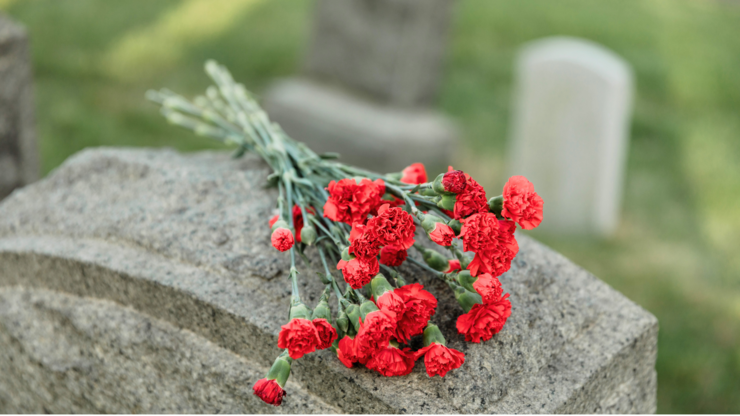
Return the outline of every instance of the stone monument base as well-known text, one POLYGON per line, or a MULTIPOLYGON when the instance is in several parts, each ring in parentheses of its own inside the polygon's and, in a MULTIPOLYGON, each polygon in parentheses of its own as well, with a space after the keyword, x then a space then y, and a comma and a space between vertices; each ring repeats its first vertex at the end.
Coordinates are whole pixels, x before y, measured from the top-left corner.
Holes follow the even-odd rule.
POLYGON ((445 170, 451 161, 458 137, 452 122, 441 114, 428 110, 412 109, 378 104, 337 87, 328 86, 300 78, 292 78, 275 83, 264 95, 264 108, 273 120, 282 126, 288 135, 307 144, 317 152, 339 152, 343 162, 381 172, 399 171, 411 163, 423 162, 430 173, 445 170))

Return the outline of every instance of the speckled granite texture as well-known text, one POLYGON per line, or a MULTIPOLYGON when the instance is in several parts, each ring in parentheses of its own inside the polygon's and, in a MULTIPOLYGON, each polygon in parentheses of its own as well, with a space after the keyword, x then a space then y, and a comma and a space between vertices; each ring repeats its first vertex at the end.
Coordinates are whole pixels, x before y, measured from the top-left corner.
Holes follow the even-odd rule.
MULTIPOLYGON (((18 190, 0 204, 0 412, 166 412, 477 413, 647 413, 655 411, 657 320, 650 314, 563 257, 531 239, 519 235, 521 252, 501 281, 512 299, 513 313, 504 330, 485 344, 466 343, 454 330, 455 317, 461 312, 445 287, 414 268, 405 269, 409 278, 423 282, 441 300, 436 319, 451 346, 466 352, 466 364, 443 379, 428 378, 420 362, 408 377, 383 378, 366 369, 347 369, 326 349, 296 361, 283 408, 268 406, 251 397, 251 385, 267 369, 278 352, 275 341, 288 304, 287 256, 270 248, 267 222, 276 196, 260 187, 269 171, 253 157, 233 161, 226 153, 211 152, 183 155, 170 150, 100 148, 79 152, 44 180, 18 190)), ((302 295, 313 307, 322 286, 311 270, 300 275, 302 295)))

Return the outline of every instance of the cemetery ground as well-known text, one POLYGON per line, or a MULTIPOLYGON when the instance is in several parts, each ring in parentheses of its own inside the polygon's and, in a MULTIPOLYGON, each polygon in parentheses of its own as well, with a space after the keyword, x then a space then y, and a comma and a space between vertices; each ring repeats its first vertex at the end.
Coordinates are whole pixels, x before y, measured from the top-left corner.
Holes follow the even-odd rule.
MULTIPOLYGON (((594 3, 585 1, 508 3, 503 1, 461 0, 457 5, 438 108, 454 117, 462 128, 465 150, 455 157, 458 165, 469 171, 489 189, 498 189, 506 180, 503 176, 510 111, 513 63, 518 47, 530 40, 553 35, 580 36, 600 43, 624 57, 635 69, 636 91, 621 225, 613 238, 602 240, 533 234, 656 315, 660 322, 658 363, 658 412, 740 412, 740 258, 736 254, 740 246, 740 77, 736 76, 740 63, 740 3, 689 1, 594 3)), ((128 1, 56 0, 20 1, 0 0, 0 9, 28 27, 32 43, 39 139, 44 173, 48 173, 70 155, 88 146, 171 146, 184 151, 213 147, 207 140, 167 125, 143 97, 145 89, 163 86, 189 94, 199 93, 208 83, 201 64, 210 57, 224 64, 249 88, 260 92, 270 80, 296 73, 310 32, 311 3, 286 1, 128 1)))

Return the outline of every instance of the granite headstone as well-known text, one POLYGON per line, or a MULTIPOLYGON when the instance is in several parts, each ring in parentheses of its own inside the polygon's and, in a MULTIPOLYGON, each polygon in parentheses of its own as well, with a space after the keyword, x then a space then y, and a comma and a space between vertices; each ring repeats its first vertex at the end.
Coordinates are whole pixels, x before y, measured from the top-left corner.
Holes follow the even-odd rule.
MULTIPOLYGON (((289 256, 272 249, 267 221, 275 205, 276 193, 262 188, 270 169, 254 157, 232 160, 227 153, 207 152, 185 155, 169 150, 99 148, 78 152, 44 180, 18 190, 0 204, 0 412, 123 413, 131 412, 472 413, 646 413, 655 412, 657 321, 652 315, 565 258, 526 236, 519 236, 521 251, 501 281, 512 302, 513 312, 503 331, 484 344, 467 343, 455 330, 455 318, 462 312, 446 286, 411 265, 403 270, 409 281, 421 281, 441 302, 433 321, 441 327, 450 346, 466 353, 465 365, 442 378, 428 378, 420 361, 409 376, 385 378, 365 368, 346 369, 329 350, 312 353, 294 363, 283 408, 266 405, 251 395, 251 385, 263 376, 277 354, 276 337, 287 317, 289 256)), ((304 269, 299 278, 303 299, 313 307, 323 287, 313 270, 304 269)))

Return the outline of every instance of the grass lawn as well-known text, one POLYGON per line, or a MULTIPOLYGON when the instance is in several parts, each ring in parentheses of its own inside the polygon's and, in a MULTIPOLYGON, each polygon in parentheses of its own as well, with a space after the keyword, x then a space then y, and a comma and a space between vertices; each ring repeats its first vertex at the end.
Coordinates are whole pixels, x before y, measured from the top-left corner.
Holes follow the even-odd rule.
MULTIPOLYGON (((513 63, 517 49, 526 41, 553 35, 579 36, 601 43, 629 61, 636 73, 636 93, 622 222, 614 238, 603 240, 534 234, 656 315, 660 322, 658 369, 658 412, 740 413, 740 255, 740 61, 740 2, 712 0, 703 1, 597 2, 583 0, 514 2, 483 0, 458 0, 438 107, 461 124, 466 147, 458 157, 461 164, 491 190, 504 184, 503 168, 510 108, 513 63)), ((171 146, 185 151, 218 146, 168 125, 143 97, 146 89, 166 87, 190 96, 200 92, 209 84, 201 65, 210 57, 228 66, 236 77, 258 93, 270 80, 298 72, 310 31, 311 2, 279 0, 158 0, 103 1, 99 0, 0 0, 0 8, 28 27, 32 41, 40 147, 45 174, 83 147, 104 145, 171 146)))

